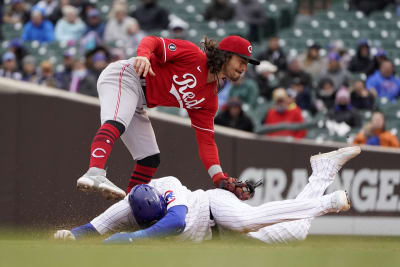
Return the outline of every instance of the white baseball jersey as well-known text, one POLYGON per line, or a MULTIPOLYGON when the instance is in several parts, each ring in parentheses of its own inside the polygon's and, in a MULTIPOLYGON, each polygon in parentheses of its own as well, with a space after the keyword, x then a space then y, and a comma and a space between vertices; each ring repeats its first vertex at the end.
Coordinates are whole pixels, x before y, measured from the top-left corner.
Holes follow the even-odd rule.
MULTIPOLYGON (((175 177, 170 176, 153 180, 149 184, 164 196, 167 203, 167 209, 178 205, 182 205, 186 206, 188 210, 185 220, 186 226, 184 230, 178 237, 181 240, 186 240, 199 241, 206 240, 211 238, 211 228, 213 222, 210 218, 210 210, 208 198, 206 192, 202 190, 197 190, 193 192, 189 190, 175 177)), ((138 230, 139 228, 133 216, 127 197, 113 205, 103 213, 91 221, 91 223, 101 235, 110 232, 114 232, 123 230, 132 231, 138 230)))

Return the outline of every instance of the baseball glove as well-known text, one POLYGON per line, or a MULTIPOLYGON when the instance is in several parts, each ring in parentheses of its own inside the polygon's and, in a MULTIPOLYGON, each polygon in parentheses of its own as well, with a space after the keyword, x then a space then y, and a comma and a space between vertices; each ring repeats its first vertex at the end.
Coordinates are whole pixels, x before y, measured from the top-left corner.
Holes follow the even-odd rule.
POLYGON ((233 193, 237 196, 238 199, 242 200, 246 200, 250 199, 254 196, 255 192, 255 189, 259 186, 263 184, 263 180, 262 179, 254 183, 250 181, 246 181, 244 182, 240 181, 239 182, 237 178, 229 177, 224 178, 226 179, 221 179, 216 183, 215 183, 218 188, 224 189, 229 191, 233 193))

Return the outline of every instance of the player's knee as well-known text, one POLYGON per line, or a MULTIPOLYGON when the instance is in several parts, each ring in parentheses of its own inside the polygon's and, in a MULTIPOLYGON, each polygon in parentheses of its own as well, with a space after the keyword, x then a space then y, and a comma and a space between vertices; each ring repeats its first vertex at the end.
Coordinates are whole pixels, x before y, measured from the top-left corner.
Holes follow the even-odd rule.
POLYGON ((154 168, 158 168, 158 167, 160 164, 160 153, 159 153, 152 155, 137 161, 137 163, 143 166, 154 168))
POLYGON ((120 133, 121 136, 125 131, 125 126, 121 123, 117 121, 113 120, 108 120, 103 124, 109 124, 115 127, 120 133))

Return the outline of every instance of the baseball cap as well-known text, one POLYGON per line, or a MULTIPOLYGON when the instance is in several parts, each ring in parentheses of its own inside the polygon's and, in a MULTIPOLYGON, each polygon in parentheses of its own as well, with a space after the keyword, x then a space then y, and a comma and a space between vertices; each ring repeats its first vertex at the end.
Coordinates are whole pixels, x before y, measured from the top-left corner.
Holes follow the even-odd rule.
POLYGON ((262 60, 258 66, 256 66, 256 72, 259 73, 267 72, 274 73, 277 71, 277 67, 268 61, 264 60, 263 61, 262 60))
POLYGON ((88 17, 99 17, 100 15, 100 13, 98 9, 93 8, 89 10, 88 13, 88 17))
POLYGON ((104 53, 102 52, 97 52, 93 57, 93 62, 102 61, 106 61, 107 59, 104 53))
POLYGON ((252 49, 251 43, 247 40, 239 36, 233 35, 231 36, 225 37, 219 44, 219 49, 225 51, 233 53, 239 56, 249 60, 249 63, 256 65, 259 65, 260 63, 258 60, 251 57, 252 49))
POLYGON ((3 62, 10 60, 15 60, 16 57, 15 57, 14 53, 10 52, 5 52, 7 53, 3 54, 2 58, 3 62))
POLYGON ((330 52, 328 56, 329 60, 334 61, 339 61, 340 59, 340 55, 338 53, 334 52, 330 52))

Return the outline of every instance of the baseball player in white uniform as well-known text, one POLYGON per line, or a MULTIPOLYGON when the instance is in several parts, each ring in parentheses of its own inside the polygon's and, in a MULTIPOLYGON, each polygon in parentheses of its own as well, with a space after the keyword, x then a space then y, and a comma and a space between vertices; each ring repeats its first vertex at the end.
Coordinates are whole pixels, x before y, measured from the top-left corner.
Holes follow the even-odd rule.
POLYGON ((190 191, 176 178, 171 176, 152 180, 148 185, 137 185, 128 196, 108 209, 89 223, 71 230, 59 230, 54 235, 55 239, 74 240, 79 239, 91 234, 103 235, 124 230, 131 231, 127 233, 115 233, 102 242, 106 243, 128 243, 138 239, 166 236, 175 236, 181 240, 191 240, 197 242, 210 239, 212 235, 211 228, 216 225, 220 230, 229 230, 243 233, 250 237, 269 243, 284 243, 294 240, 302 240, 306 238, 313 218, 332 212, 346 211, 351 207, 346 193, 340 190, 324 196, 325 189, 332 183, 338 172, 345 163, 356 156, 362 151, 356 146, 344 148, 323 154, 315 155, 310 158, 313 173, 309 178, 309 182, 295 199, 265 203, 257 207, 253 207, 240 200, 231 192, 219 189, 190 191))

